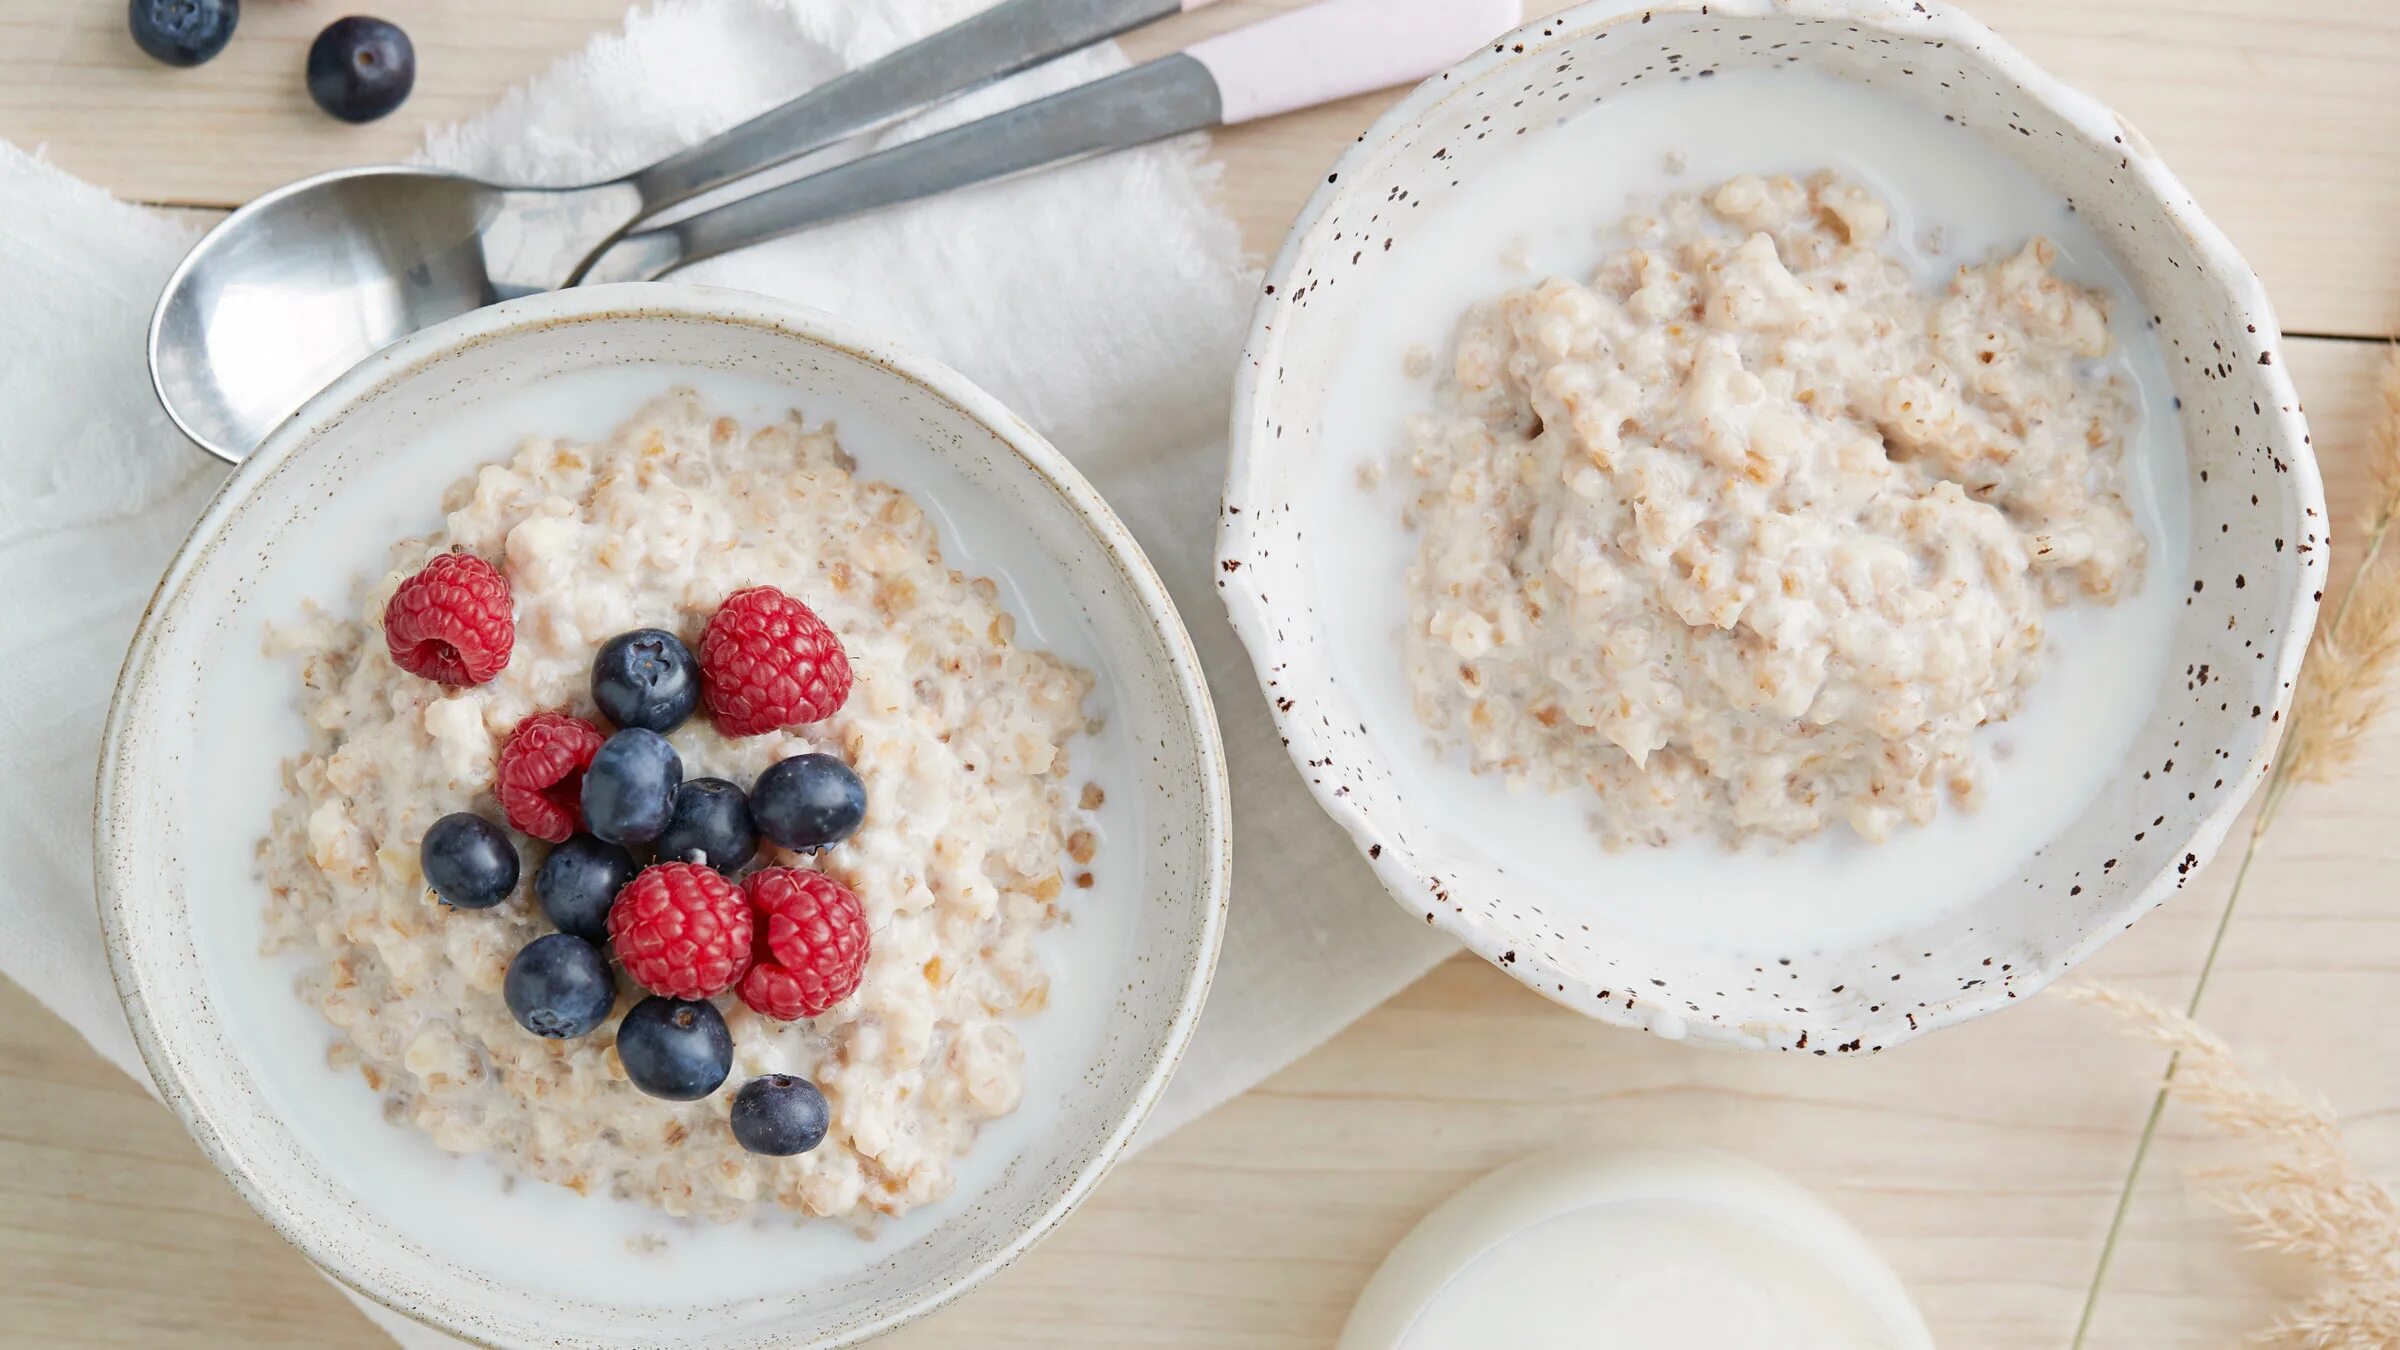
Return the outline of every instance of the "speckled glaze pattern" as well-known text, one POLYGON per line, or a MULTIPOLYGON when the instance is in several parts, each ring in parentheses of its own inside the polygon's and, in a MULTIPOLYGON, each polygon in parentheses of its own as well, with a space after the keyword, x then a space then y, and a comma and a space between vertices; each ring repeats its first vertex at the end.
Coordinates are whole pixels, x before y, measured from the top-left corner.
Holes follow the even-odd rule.
MULTIPOLYGON (((738 292, 657 284, 564 291, 490 308, 407 339, 359 365, 294 415, 233 475, 187 539, 149 606, 116 690, 98 779, 96 871, 111 968, 136 1039, 160 1090, 214 1163, 263 1216, 335 1278, 360 1293, 479 1345, 506 1346, 824 1347, 853 1344, 928 1312, 1005 1266, 1074 1209, 1122 1150, 1168 1080, 1205 1000, 1224 920, 1230 856, 1225 766, 1209 696, 1187 634, 1146 558, 1092 487, 1035 431, 953 371, 895 349, 822 313, 738 292), (672 1288, 633 1290, 622 1300, 571 1297, 410 1235, 327 1163, 278 1108, 298 1074, 331 1074, 320 1061, 262 1067, 227 1011, 224 981, 281 978, 215 954, 196 927, 257 904, 256 894, 200 895, 252 841, 187 828, 195 727, 215 715, 205 671, 224 662, 255 662, 285 540, 318 515, 374 515, 357 499, 395 471, 377 458, 408 426, 553 371, 656 364, 736 369, 789 386, 798 405, 835 390, 926 446, 1004 509, 1039 565, 1016 568, 1019 585, 1059 588, 1113 672, 1136 781, 1111 785, 1111 796, 1136 803, 1117 856, 1142 871, 1126 949, 1105 968, 1062 972, 1095 984, 1097 1054, 1028 1089, 1060 1100, 1056 1125, 998 1163, 991 1183, 952 1198, 918 1235, 844 1271, 795 1264, 782 1287, 753 1298, 678 1301, 672 1288)), ((436 462, 397 470, 430 501, 453 470, 436 462)), ((274 988, 295 1019, 306 1012, 274 988)))
POLYGON ((2213 853, 2266 770, 2320 600, 2327 556, 2322 487, 2261 284, 2135 130, 2095 100, 2062 86, 1964 13, 1909 0, 1753 0, 1674 7, 1596 0, 1521 29, 1419 87, 1332 166, 1267 276, 1240 374, 1219 540, 1219 586, 1296 763, 1325 809, 1348 829, 1404 912, 1444 930, 1552 1000, 1611 1022, 1720 1046, 1836 1056, 1873 1052, 2027 997, 2182 888, 2213 853), (2175 637, 2173 672, 2122 773, 2071 827, 1959 913, 1870 945, 1765 951, 1731 933, 1704 947, 1610 930, 1602 908, 1525 884, 1501 860, 1423 843, 1438 804, 1406 797, 1334 670, 1302 547, 1316 481, 1305 469, 1322 419, 1345 314, 1390 269, 1423 265, 1410 251, 1410 223, 1526 135, 1650 84, 1794 65, 1886 90, 1977 132, 2067 198, 2113 250, 2161 335, 2188 443, 2193 579, 2175 637))

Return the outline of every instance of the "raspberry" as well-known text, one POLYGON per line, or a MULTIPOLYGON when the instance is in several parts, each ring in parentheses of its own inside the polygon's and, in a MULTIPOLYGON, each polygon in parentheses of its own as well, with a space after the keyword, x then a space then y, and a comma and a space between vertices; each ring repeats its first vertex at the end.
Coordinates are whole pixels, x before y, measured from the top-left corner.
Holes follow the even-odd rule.
POLYGON ((436 556, 397 588, 384 610, 386 644, 394 663, 407 672, 451 686, 477 685, 490 681, 508 665, 514 640, 513 597, 507 580, 490 564, 471 553, 448 553, 436 556))
POLYGON ((769 586, 744 589, 727 598, 705 627, 697 653, 702 673, 703 698, 721 734, 734 737, 755 735, 832 716, 846 699, 853 681, 847 657, 836 635, 804 604, 769 586))
POLYGON ((869 932, 861 904, 854 894, 822 872, 791 868, 767 868, 750 875, 743 887, 759 917, 753 963, 737 989, 742 1002, 763 1015, 783 1020, 818 1016, 848 997, 858 988, 869 953, 869 932))
POLYGON ((582 827, 580 800, 583 775, 606 738, 588 722, 565 714, 544 712, 520 720, 499 752, 495 790, 509 824, 530 836, 553 843, 564 842, 582 827))
POLYGON ((684 862, 669 862, 647 867, 620 892, 609 913, 608 927, 616 955, 636 982, 657 995, 686 1000, 705 999, 733 988, 750 963, 755 921, 741 890, 709 866, 684 862))

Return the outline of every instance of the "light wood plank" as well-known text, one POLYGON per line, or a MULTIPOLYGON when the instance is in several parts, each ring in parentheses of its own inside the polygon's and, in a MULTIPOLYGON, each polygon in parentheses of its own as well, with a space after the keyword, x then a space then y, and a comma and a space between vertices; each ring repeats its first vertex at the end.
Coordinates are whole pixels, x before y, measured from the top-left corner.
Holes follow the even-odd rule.
POLYGON ((0 1272, 0 1343, 20 1346, 279 1347, 369 1350, 390 1344, 231 1190, 167 1111, 16 986, 0 980, 0 1024, 11 1029, 0 1049, 0 1272))
POLYGON ((126 32, 126 6, 113 0, 0 0, 0 136, 21 146, 45 146, 55 162, 129 200, 228 207, 277 184, 325 169, 404 158, 429 128, 473 117, 498 96, 624 20, 623 0, 543 0, 492 5, 472 0, 420 0, 385 11, 407 28, 417 52, 419 77, 407 105, 383 121, 355 127, 323 115, 309 99, 302 80, 307 48, 320 29, 350 10, 323 5, 270 0, 245 5, 234 43, 201 68, 174 69, 148 59, 126 32))

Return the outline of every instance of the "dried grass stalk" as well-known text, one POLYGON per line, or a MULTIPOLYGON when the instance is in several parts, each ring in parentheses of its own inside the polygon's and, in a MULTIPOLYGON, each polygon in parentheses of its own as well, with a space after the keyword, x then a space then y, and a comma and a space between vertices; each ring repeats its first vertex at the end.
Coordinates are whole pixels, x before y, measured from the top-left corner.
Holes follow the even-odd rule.
POLYGON ((2330 781, 2352 766, 2360 754, 2366 732, 2389 708, 2392 675, 2400 668, 2400 566, 2385 565, 2355 579, 2337 618, 2319 631, 2302 671, 2283 751, 2287 780, 2320 783, 2330 781))
POLYGON ((2303 1258, 2328 1274, 2327 1287, 2264 1332, 2262 1339, 2295 1350, 2393 1350, 2400 1347, 2400 1209, 2383 1187, 2358 1169, 2343 1149, 2331 1111, 2321 1103, 2261 1087, 2245 1074, 2223 1043, 2193 1023, 2265 833, 2294 782, 2327 782, 2357 761, 2370 726, 2387 711, 2400 656, 2400 552, 2386 546, 2400 521, 2400 346, 2393 347, 2381 373, 2366 448, 2375 493, 2364 516, 2358 569, 2328 618, 2319 624, 2225 907, 2183 1014, 2130 993, 2085 986, 2060 990, 2065 997, 2112 1008, 2172 1052, 2119 1195, 2070 1348, 2083 1350, 2164 1105, 2171 1095, 2191 1103, 2230 1134, 2260 1146, 2248 1162, 2223 1170, 2217 1196, 2258 1245, 2303 1258))
POLYGON ((2276 775, 2282 781, 2327 782, 2356 762, 2366 730, 2388 707, 2391 677, 2400 666, 2400 566, 2387 565, 2384 546, 2400 510, 2400 349, 2395 347, 2377 381, 2378 410, 2370 425, 2367 451, 2375 493, 2361 526, 2364 544, 2359 570, 2328 621, 2320 626, 2303 667, 2276 775))
POLYGON ((2380 508, 2367 519, 2369 534, 2390 521, 2400 497, 2400 348, 2395 348, 2378 379, 2376 413, 2370 424, 2368 451, 2370 468, 2380 508))
POLYGON ((2090 983, 2061 986, 2061 997, 2113 1011, 2137 1034, 2176 1053, 2178 1067, 2165 1088, 2231 1137, 2250 1146, 2239 1161, 2204 1173, 2209 1198, 2228 1211, 2257 1249, 2276 1251, 2308 1262, 2326 1276, 2325 1288, 2258 1335, 2259 1341, 2293 1350, 2386 1350, 2400 1343, 2400 1205, 2383 1185, 2357 1165, 2341 1139, 2335 1114, 2327 1103, 2251 1077, 2227 1044, 2182 1014, 2140 994, 2090 983))

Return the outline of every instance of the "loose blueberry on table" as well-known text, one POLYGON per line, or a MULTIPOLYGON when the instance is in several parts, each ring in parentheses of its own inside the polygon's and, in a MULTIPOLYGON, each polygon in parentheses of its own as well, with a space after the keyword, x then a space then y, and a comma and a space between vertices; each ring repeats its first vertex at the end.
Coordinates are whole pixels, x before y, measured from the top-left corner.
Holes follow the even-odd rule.
POLYGON ((863 821, 866 809, 865 784, 845 762, 828 754, 810 753, 779 761, 763 772, 751 790, 750 809, 761 834, 786 848, 809 851, 835 844, 852 834, 863 821))
POLYGON ((313 100, 329 115, 348 122, 363 123, 383 117, 398 108, 412 91, 416 67, 412 42, 398 26, 376 17, 354 16, 339 19, 323 30, 311 45, 306 62, 306 85, 313 100))
POLYGON ((606 957, 591 942, 563 932, 544 935, 523 947, 509 965, 503 984, 504 1001, 520 1025, 536 1035, 556 1039, 580 1036, 600 1027, 615 1004, 615 984, 606 957))
POLYGON ((552 848, 535 875, 535 895, 546 917, 561 931, 597 944, 608 943, 607 915, 618 894, 638 873, 639 867, 629 850, 587 834, 579 834, 552 848))
POLYGON ((657 838, 669 823, 683 775, 681 758, 671 744, 656 732, 637 727, 619 731, 599 747, 583 774, 580 798, 584 829, 601 839, 623 845, 647 843, 657 838))
POLYGON ((737 1092, 730 1116, 731 1130, 744 1149, 755 1154, 781 1157, 807 1153, 822 1143, 830 1124, 829 1103, 815 1084, 804 1078, 783 1074, 769 1074, 750 1080, 737 1092))
POLYGON ((650 1095, 677 1101, 697 1100, 713 1093, 729 1075, 733 1056, 732 1039, 716 1006, 703 1000, 686 1001, 652 995, 635 1004, 620 1022, 616 1043, 619 1057, 633 1086, 650 1095))
POLYGON ((131 35, 141 50, 158 61, 181 68, 202 64, 219 54, 230 41, 240 16, 239 0, 130 0, 128 17, 131 35))
POLYGON ((759 837, 746 796, 736 784, 719 778, 705 777, 687 781, 678 789, 668 825, 655 842, 657 856, 663 860, 701 862, 731 876, 749 863, 757 853, 759 837))
POLYGON ((621 634, 602 645, 594 661, 591 678, 591 694, 602 715, 619 728, 644 728, 664 735, 682 725, 698 707, 701 695, 701 671, 697 660, 678 636, 653 627, 621 634))
POLYGON ((460 812, 441 817, 426 832, 420 845, 420 865, 424 876, 444 904, 461 909, 485 909, 497 905, 513 891, 519 878, 520 862, 516 849, 503 830, 474 813, 460 812))

